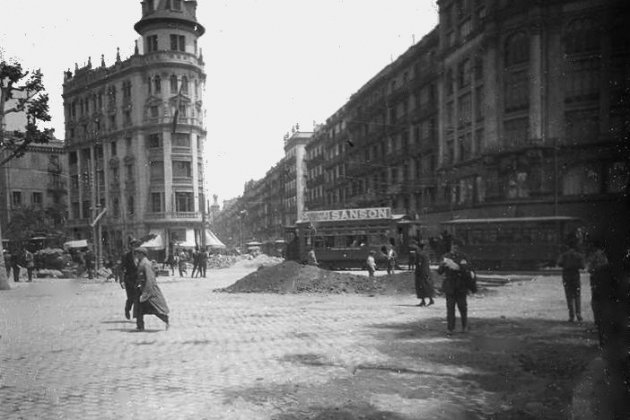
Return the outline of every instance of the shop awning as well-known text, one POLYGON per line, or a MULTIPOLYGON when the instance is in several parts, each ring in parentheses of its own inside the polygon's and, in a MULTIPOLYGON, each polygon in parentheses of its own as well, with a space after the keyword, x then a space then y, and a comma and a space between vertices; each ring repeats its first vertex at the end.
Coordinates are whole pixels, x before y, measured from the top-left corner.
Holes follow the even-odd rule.
POLYGON ((142 244, 143 247, 154 249, 165 249, 164 240, 164 231, 161 229, 151 229, 150 234, 156 236, 148 241, 147 241, 142 244))
POLYGON ((206 228, 205 233, 205 240, 206 246, 212 247, 215 248, 225 248, 225 246, 216 236, 213 232, 206 228))
POLYGON ((195 240, 195 233, 194 229, 186 229, 186 239, 183 241, 179 241, 175 243, 176 246, 188 248, 193 248, 197 246, 197 244, 195 240))
POLYGON ((81 240, 76 240, 65 242, 64 245, 65 248, 80 248, 87 247, 88 245, 86 238, 81 240))

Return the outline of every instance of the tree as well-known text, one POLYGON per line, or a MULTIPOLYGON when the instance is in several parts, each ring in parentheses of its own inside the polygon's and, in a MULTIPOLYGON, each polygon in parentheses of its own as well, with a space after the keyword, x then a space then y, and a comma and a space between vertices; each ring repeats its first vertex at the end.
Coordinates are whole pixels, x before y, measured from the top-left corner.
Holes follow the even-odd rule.
MULTIPOLYGON (((22 157, 27 149, 28 145, 32 143, 45 143, 52 139, 54 130, 48 128, 40 129, 37 125, 41 122, 50 121, 49 108, 48 102, 49 98, 45 91, 42 81, 42 74, 40 70, 30 72, 24 70, 18 61, 6 61, 0 56, 0 167, 13 159, 22 157), (4 133, 4 121, 6 116, 13 113, 26 115, 26 124, 24 129, 4 133)), ((6 274, 4 256, 0 256, 0 290, 6 290, 10 289, 6 274)), ((0 242, 3 236, 0 227, 0 242)))

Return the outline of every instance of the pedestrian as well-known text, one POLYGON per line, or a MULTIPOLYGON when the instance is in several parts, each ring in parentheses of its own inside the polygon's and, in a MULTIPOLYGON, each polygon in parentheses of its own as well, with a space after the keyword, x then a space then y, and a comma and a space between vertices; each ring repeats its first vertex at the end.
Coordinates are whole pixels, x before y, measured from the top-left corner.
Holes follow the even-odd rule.
POLYGON ((369 254, 366 261, 367 268, 369 276, 369 277, 373 277, 375 276, 376 266, 375 257, 374 257, 376 253, 374 250, 370 250, 369 254))
POLYGON ((136 285, 137 279, 137 263, 135 259, 133 251, 141 243, 136 239, 130 239, 128 246, 128 251, 123 255, 121 263, 122 272, 121 281, 121 286, 126 290, 126 300, 124 310, 125 318, 129 320, 131 317, 131 310, 133 306, 134 316, 136 316, 137 309, 134 305, 134 303, 137 299, 137 289, 136 285))
POLYGON ((11 262, 11 267, 13 272, 14 282, 20 282, 20 274, 19 255, 19 251, 15 251, 12 255, 11 262))
POLYGON ((455 306, 457 306, 461 320, 462 332, 467 332, 469 329, 467 317, 467 295, 471 288, 469 280, 471 275, 471 266, 466 255, 460 251, 462 243, 457 237, 450 240, 450 251, 443 255, 441 263, 439 264, 437 272, 444 275, 442 286, 442 290, 446 297, 447 315, 447 335, 451 335, 455 328, 456 321, 455 306))
POLYGON ((558 259, 557 265, 562 268, 562 279, 569 315, 569 322, 574 322, 575 317, 579 323, 582 321, 581 310, 581 297, 580 270, 585 268, 585 260, 583 254, 577 251, 575 242, 571 241, 568 246, 568 250, 561 254, 558 259))
POLYGON ((156 281, 155 271, 147 257, 148 251, 143 247, 139 247, 135 249, 134 254, 138 260, 137 271, 137 282, 138 294, 136 314, 137 317, 136 322, 138 331, 144 331, 144 320, 143 316, 146 314, 154 314, 166 324, 166 329, 169 329, 169 309, 162 293, 156 281))
POLYGON ((418 254, 420 251, 420 249, 417 241, 413 240, 410 245, 409 247, 408 258, 408 267, 409 271, 415 271, 418 259, 418 254))
POLYGON ((6 271, 7 279, 10 278, 12 262, 12 257, 11 253, 7 249, 3 249, 3 255, 5 267, 6 271))
POLYGON ((88 279, 93 279, 94 273, 95 261, 95 257, 93 252, 92 251, 91 246, 90 248, 89 246, 84 255, 85 263, 85 267, 87 271, 88 275, 88 279))
POLYGON ((174 276, 174 272, 176 262, 175 261, 175 256, 172 250, 169 253, 169 254, 166 261, 167 266, 170 267, 171 272, 172 274, 170 275, 174 276))
POLYGON ((423 242, 417 245, 418 251, 416 257, 417 263, 415 269, 415 286, 417 298, 422 300, 417 306, 429 306, 434 304, 434 287, 430 269, 430 260, 428 255, 424 250, 425 243, 423 242), (428 304, 424 301, 427 297, 429 300, 428 304))
POLYGON ((598 240, 593 240, 591 244, 593 248, 593 250, 588 259, 588 271, 590 275, 591 299, 591 306, 593 314, 594 323, 597 330, 600 348, 604 348, 605 338, 603 320, 606 316, 606 312, 609 306, 609 302, 613 300, 614 296, 614 281, 610 265, 604 249, 603 243, 598 240))
POLYGON ((394 274, 395 270, 396 260, 396 254, 392 246, 386 247, 388 246, 384 246, 380 249, 386 257, 387 270, 387 274, 394 274))
POLYGON ((84 253, 80 250, 78 250, 75 257, 78 265, 77 268, 77 276, 81 278, 84 273, 86 268, 85 265, 85 260, 84 253))
POLYGON ((186 275, 187 273, 186 260, 187 260, 186 253, 182 250, 179 255, 178 258, 178 268, 180 277, 183 277, 185 273, 186 275))
POLYGON ((25 248, 24 248, 22 257, 24 264, 24 266, 27 270, 27 275, 28 277, 27 282, 32 282, 33 272, 35 266, 34 261, 34 257, 32 253, 25 248))
POLYGON ((199 269, 200 275, 204 278, 206 278, 206 274, 208 258, 208 254, 207 250, 204 248, 200 251, 199 256, 199 269))
POLYGON ((194 278, 196 273, 199 274, 199 269, 200 271, 199 265, 200 261, 199 260, 199 250, 198 246, 196 246, 192 254, 192 258, 193 266, 191 276, 191 278, 194 278))
POLYGON ((307 254, 307 265, 316 266, 320 265, 319 264, 316 257, 315 250, 311 247, 307 254))

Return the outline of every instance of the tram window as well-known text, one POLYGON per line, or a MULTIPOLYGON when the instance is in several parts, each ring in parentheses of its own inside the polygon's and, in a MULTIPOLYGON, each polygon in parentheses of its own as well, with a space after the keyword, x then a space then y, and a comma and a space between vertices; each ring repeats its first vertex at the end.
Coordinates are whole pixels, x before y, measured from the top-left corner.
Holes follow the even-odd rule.
POLYGON ((335 237, 333 236, 325 236, 324 239, 324 244, 326 248, 331 248, 335 246, 335 237))
POLYGON ((314 238, 314 247, 317 248, 322 248, 325 246, 325 242, 323 237, 319 236, 318 236, 314 238))

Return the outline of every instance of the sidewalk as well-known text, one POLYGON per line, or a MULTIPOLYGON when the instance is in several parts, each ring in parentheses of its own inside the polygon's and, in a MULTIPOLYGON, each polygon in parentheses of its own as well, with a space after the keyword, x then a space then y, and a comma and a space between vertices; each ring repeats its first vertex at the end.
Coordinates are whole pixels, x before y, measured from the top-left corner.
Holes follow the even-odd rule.
POLYGON ((415 296, 223 294, 211 290, 228 286, 251 270, 209 270, 207 279, 157 278, 173 314, 169 332, 157 318, 147 315, 145 333, 135 333, 135 325, 123 317, 124 292, 116 283, 38 279, 34 283, 18 284, 0 298, 0 419, 62 418, 67 419, 248 419, 366 418, 400 419, 567 418, 573 386, 596 353, 596 339, 581 325, 567 323, 562 287, 559 280, 516 282, 493 289, 492 294, 468 299, 472 332, 445 337, 444 300, 440 297, 430 308, 417 308, 415 296))

